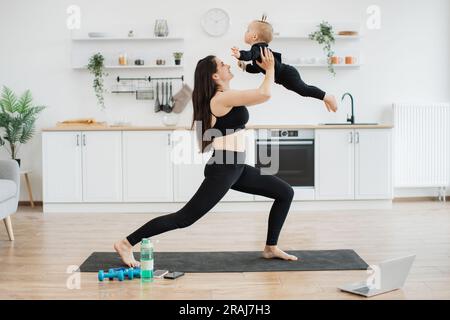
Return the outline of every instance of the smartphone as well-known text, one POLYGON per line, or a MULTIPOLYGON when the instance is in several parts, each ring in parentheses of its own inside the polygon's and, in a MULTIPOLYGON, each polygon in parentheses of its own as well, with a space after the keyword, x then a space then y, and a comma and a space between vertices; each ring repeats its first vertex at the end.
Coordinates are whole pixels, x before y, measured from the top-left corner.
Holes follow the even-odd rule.
POLYGON ((168 270, 155 270, 153 274, 153 277, 156 278, 161 278, 168 273, 168 270))
POLYGON ((175 272, 170 272, 165 275, 164 278, 167 279, 175 279, 184 275, 184 272, 179 272, 173 271, 175 272))

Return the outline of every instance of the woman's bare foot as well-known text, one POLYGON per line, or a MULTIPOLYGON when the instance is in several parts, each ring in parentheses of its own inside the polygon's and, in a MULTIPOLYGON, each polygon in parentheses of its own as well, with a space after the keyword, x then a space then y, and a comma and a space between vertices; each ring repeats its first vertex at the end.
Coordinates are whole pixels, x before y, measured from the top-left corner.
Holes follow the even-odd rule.
POLYGON ((288 254, 280 249, 276 246, 267 246, 267 244, 263 252, 262 256, 267 259, 277 258, 287 260, 292 260, 294 261, 299 259, 295 256, 288 254))
POLYGON ((336 112, 337 110, 337 103, 335 97, 332 95, 326 94, 323 101, 326 105, 327 109, 330 111, 336 112))
POLYGON ((129 243, 127 239, 122 239, 124 240, 119 241, 114 244, 114 248, 115 250, 120 256, 122 260, 127 266, 132 267, 139 267, 140 263, 139 262, 135 260, 133 253, 131 244, 129 243))

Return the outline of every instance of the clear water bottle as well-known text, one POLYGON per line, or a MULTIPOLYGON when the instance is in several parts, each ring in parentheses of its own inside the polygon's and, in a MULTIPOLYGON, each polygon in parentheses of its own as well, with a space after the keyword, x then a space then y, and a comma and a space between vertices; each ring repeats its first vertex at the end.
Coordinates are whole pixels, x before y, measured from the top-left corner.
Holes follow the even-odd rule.
POLYGON ((153 253, 153 245, 150 240, 151 239, 145 238, 141 241, 140 261, 141 273, 141 281, 144 282, 153 282, 153 270, 154 266, 153 253))

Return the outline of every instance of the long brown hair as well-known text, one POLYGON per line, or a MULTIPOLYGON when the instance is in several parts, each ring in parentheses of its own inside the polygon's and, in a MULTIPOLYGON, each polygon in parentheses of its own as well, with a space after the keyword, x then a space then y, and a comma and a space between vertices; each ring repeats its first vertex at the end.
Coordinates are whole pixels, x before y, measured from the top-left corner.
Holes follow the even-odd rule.
POLYGON ((193 128, 195 121, 200 121, 201 125, 201 133, 198 127, 196 127, 197 139, 198 144, 201 148, 201 153, 208 151, 207 148, 212 142, 211 137, 204 136, 206 131, 211 128, 211 123, 210 102, 212 98, 218 90, 218 86, 212 78, 212 75, 217 72, 217 64, 215 59, 216 57, 212 55, 209 55, 198 61, 195 71, 194 80, 194 86, 192 95, 193 107, 193 118, 191 128, 193 128))

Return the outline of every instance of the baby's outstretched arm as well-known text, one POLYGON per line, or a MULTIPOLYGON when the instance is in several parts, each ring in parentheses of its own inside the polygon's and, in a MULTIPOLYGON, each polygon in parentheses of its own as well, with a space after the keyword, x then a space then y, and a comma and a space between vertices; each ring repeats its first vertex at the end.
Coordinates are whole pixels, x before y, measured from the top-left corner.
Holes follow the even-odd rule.
POLYGON ((240 58, 240 53, 239 48, 235 47, 233 47, 231 48, 232 52, 232 56, 233 56, 238 59, 240 58))

